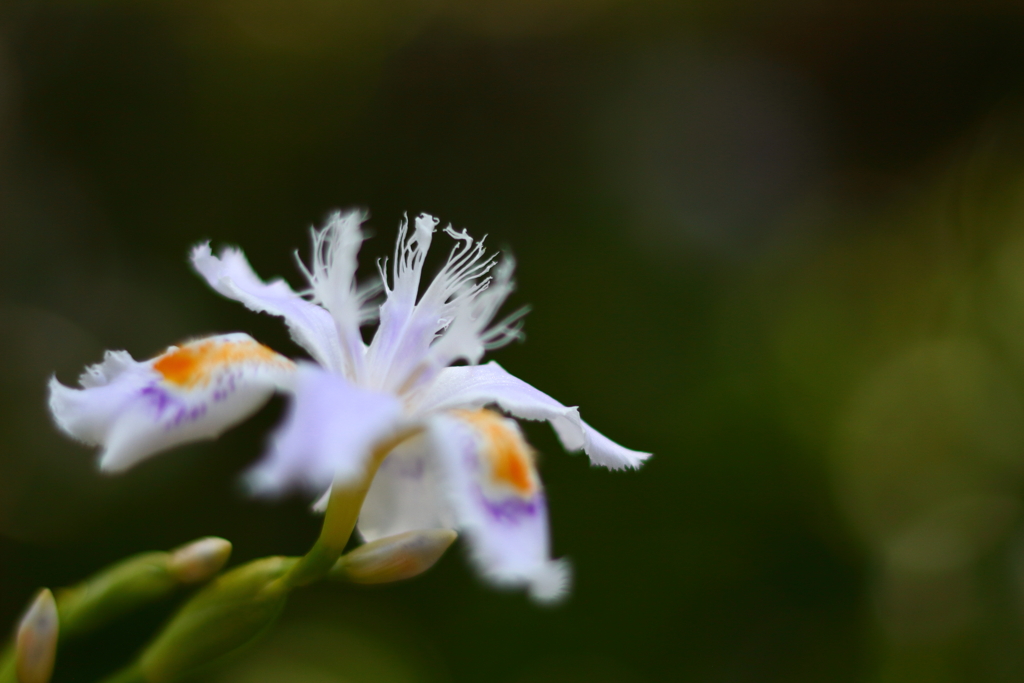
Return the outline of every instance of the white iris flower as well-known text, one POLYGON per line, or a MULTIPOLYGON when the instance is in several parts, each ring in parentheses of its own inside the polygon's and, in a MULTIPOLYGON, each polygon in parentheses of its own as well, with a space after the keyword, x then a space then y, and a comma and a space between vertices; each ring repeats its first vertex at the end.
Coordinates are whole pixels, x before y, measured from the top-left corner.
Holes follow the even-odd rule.
MULTIPOLYGON (((50 407, 61 430, 88 444, 101 446, 100 468, 119 472, 153 454, 187 442, 213 438, 255 412, 277 390, 291 396, 288 414, 271 438, 267 454, 246 476, 255 493, 274 496, 296 488, 319 496, 331 519, 331 506, 355 506, 360 534, 368 541, 412 530, 442 527, 459 528, 467 535, 475 563, 486 578, 500 585, 526 586, 537 600, 554 600, 566 591, 568 565, 550 558, 546 501, 533 456, 516 423, 487 405, 519 418, 549 421, 567 450, 585 450, 593 463, 615 469, 638 467, 649 456, 614 443, 581 420, 577 408, 565 406, 492 363, 477 365, 484 352, 519 337, 518 314, 494 324, 493 317, 512 289, 510 260, 499 262, 465 232, 443 231, 456 242, 443 269, 423 290, 421 284, 423 264, 439 221, 425 214, 401 225, 393 263, 380 266, 380 282, 360 289, 355 279, 363 213, 332 214, 323 230, 313 230, 313 259, 304 270, 310 288, 297 294, 283 280, 261 281, 238 249, 225 249, 215 257, 206 243, 197 246, 190 257, 195 268, 216 291, 252 309, 284 318, 294 339, 317 363, 293 362, 241 333, 215 336, 172 347, 156 358, 138 363, 126 351, 108 352, 103 362, 86 369, 76 390, 50 380, 50 407), (364 342, 361 327, 380 318, 370 345, 364 342), (382 288, 387 296, 377 311, 373 301, 382 288)), ((342 546, 352 526, 338 532, 342 546)))

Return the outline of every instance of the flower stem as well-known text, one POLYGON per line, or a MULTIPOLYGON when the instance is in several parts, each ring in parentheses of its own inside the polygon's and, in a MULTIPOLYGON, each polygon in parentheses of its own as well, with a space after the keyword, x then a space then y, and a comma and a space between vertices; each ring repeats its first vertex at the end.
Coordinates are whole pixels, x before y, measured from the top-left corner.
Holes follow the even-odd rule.
POLYGON ((147 683, 147 682, 141 670, 137 664, 132 664, 103 679, 100 683, 147 683))
POLYGON ((355 527, 363 503, 378 469, 389 453, 401 443, 421 433, 423 428, 417 426, 399 432, 392 437, 379 443, 374 447, 363 477, 353 482, 335 482, 332 488, 320 536, 312 548, 282 580, 290 587, 303 586, 323 578, 342 554, 355 527))
POLYGON ((15 669, 15 654, 13 645, 8 644, 0 654, 0 683, 17 683, 15 669))

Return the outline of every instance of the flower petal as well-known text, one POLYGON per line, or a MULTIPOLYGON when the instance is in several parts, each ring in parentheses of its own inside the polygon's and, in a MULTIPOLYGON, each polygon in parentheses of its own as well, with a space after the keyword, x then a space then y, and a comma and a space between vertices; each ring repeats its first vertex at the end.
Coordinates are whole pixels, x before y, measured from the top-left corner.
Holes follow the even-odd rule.
POLYGON ((358 252, 365 237, 360 226, 366 218, 366 213, 357 210, 332 213, 322 230, 311 229, 313 252, 310 265, 300 264, 310 285, 309 293, 313 301, 323 306, 333 317, 346 363, 346 368, 331 368, 342 372, 355 382, 363 378, 366 349, 360 330, 361 325, 375 319, 378 313, 376 307, 369 304, 371 298, 384 287, 381 281, 359 289, 355 276, 358 265, 358 252))
POLYGON ((380 307, 380 322, 368 349, 367 360, 373 385, 382 390, 396 391, 406 382, 426 353, 442 324, 440 312, 432 310, 426 316, 418 315, 417 304, 424 261, 431 244, 438 219, 422 213, 415 220, 410 234, 408 220, 400 224, 389 284, 384 263, 381 267, 382 280, 387 297, 380 307))
POLYGON ((456 517, 458 527, 464 531, 469 542, 473 561, 485 577, 498 585, 527 587, 534 599, 544 602, 555 602, 566 594, 569 582, 569 568, 565 560, 551 560, 546 500, 534 463, 532 449, 527 445, 514 421, 487 409, 471 411, 455 411, 435 417, 431 422, 429 433, 433 449, 445 475, 447 493, 456 517))
POLYGON ((374 445, 392 433, 399 426, 403 411, 400 402, 393 396, 356 387, 339 374, 324 370, 310 363, 300 363, 297 370, 288 415, 272 436, 268 453, 247 475, 247 482, 256 494, 277 495, 290 489, 299 488, 320 493, 334 481, 349 481, 357 479, 364 474, 374 445))
POLYGON ((80 379, 82 390, 63 386, 54 377, 50 383, 50 409, 59 427, 69 435, 91 445, 103 446, 99 467, 107 471, 123 471, 148 456, 181 444, 216 437, 254 412, 280 387, 288 382, 295 367, 291 361, 243 334, 228 334, 199 340, 175 347, 148 361, 136 362, 126 351, 108 352, 103 362, 88 368, 80 379))
POLYGON ((191 254, 191 261, 197 272, 202 275, 213 289, 224 296, 240 302, 251 310, 284 318, 294 341, 306 350, 320 364, 340 372, 344 371, 344 360, 335 321, 327 310, 302 298, 284 281, 280 279, 265 283, 257 276, 240 249, 224 248, 217 257, 212 254, 209 243, 196 245, 191 254))
POLYGON ((428 439, 420 435, 402 443, 390 453, 381 465, 368 492, 360 514, 358 526, 361 535, 367 541, 416 530, 434 528, 450 528, 454 526, 454 520, 441 488, 441 474, 438 463, 428 448, 428 439))
POLYGON ((487 252, 483 240, 475 240, 464 231, 458 233, 449 226, 443 231, 456 242, 445 264, 419 295, 424 261, 438 222, 436 218, 423 214, 416 218, 411 235, 406 220, 400 227, 389 287, 386 271, 381 270, 387 297, 380 309, 380 324, 367 353, 368 375, 376 388, 403 394, 430 383, 439 371, 458 360, 476 363, 487 349, 496 348, 520 337, 519 323, 524 309, 493 325, 495 314, 513 288, 511 259, 506 258, 499 264, 496 256, 487 252))
POLYGON ((549 421, 567 450, 584 450, 593 463, 613 469, 636 468, 651 454, 628 449, 612 441, 592 428, 581 419, 577 408, 566 406, 509 373, 494 361, 484 365, 451 367, 443 370, 419 399, 415 409, 421 413, 458 408, 478 407, 493 403, 515 416, 524 419, 549 421))

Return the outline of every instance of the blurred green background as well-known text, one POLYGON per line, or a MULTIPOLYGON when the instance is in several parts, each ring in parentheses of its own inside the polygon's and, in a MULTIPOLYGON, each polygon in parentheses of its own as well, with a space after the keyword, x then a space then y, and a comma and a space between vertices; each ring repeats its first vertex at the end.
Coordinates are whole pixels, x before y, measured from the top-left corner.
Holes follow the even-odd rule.
MULTIPOLYGON (((302 499, 273 505, 244 498, 236 475, 256 458, 282 408, 280 400, 217 442, 181 448, 113 479, 96 473, 92 453, 57 434, 45 411, 45 382, 53 371, 66 384, 110 347, 148 358, 172 342, 207 333, 245 331, 286 354, 298 354, 281 324, 214 295, 185 264, 189 247, 202 239, 242 246, 259 273, 300 283, 291 253, 308 247, 306 228, 337 207, 366 206, 375 236, 363 249, 364 275, 391 248, 401 212, 429 212, 515 252, 520 286, 509 306, 531 304, 526 341, 492 355, 511 371, 568 404, 580 404, 587 420, 621 443, 657 454, 640 472, 609 473, 563 453, 546 426, 528 425, 549 491, 555 552, 572 559, 577 577, 571 600, 552 610, 481 585, 456 547, 432 572, 406 584, 370 589, 328 585, 298 593, 269 639, 205 680, 221 683, 433 682, 856 681, 1017 681, 1024 675, 1024 16, 1016 3, 771 2, 371 0, 7 0, 0 9, 0 622, 11 625, 36 587, 66 585, 125 555, 216 533, 235 542, 234 561, 306 550, 319 530, 302 499)), ((163 603, 60 653, 56 682, 92 681, 128 659, 174 607, 163 603)))

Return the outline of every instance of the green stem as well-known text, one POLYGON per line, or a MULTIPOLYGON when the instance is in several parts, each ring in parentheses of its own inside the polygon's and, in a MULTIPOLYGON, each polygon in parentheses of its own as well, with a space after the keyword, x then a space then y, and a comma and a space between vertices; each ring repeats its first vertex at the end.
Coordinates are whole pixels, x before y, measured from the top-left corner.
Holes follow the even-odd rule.
POLYGON ((299 560, 289 573, 278 580, 285 586, 292 588, 304 586, 314 582, 325 576, 337 560, 341 553, 333 548, 326 546, 318 539, 309 552, 299 560))
POLYGON ((147 682, 138 664, 133 664, 116 672, 110 676, 104 679, 99 683, 147 683, 147 682))
POLYGON ((17 683, 16 670, 16 659, 15 650, 12 644, 8 644, 0 654, 0 683, 17 683))
POLYGON ((356 525, 363 503, 378 469, 388 454, 401 443, 421 433, 423 428, 415 427, 401 432, 377 445, 374 449, 363 477, 354 482, 343 484, 336 482, 332 488, 320 536, 312 548, 281 581, 290 587, 304 586, 324 578, 343 552, 356 525))

